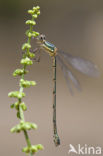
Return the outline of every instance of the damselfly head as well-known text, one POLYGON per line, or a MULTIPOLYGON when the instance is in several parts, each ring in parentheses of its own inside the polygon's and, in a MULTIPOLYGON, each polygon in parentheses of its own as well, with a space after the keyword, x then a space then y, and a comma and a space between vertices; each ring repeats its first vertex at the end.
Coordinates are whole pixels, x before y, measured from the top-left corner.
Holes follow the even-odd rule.
POLYGON ((46 37, 45 36, 44 34, 40 34, 37 38, 38 41, 42 43, 44 42, 46 37))

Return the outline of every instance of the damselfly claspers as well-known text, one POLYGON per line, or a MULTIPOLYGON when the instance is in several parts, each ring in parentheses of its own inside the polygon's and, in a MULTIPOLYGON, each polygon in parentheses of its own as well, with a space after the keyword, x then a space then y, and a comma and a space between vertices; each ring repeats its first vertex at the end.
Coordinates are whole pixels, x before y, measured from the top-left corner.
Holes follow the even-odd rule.
POLYGON ((67 63, 80 72, 89 76, 96 77, 100 76, 99 75, 99 72, 97 66, 91 62, 85 59, 83 59, 77 56, 76 57, 71 55, 71 54, 66 53, 58 49, 57 48, 56 46, 47 41, 46 40, 45 35, 42 34, 38 36, 37 39, 38 48, 36 48, 35 52, 40 52, 40 50, 44 50, 46 52, 51 56, 53 64, 53 80, 54 84, 53 91, 53 124, 54 138, 54 142, 56 146, 60 145, 60 140, 57 132, 56 117, 56 63, 59 63, 63 72, 65 78, 69 89, 72 95, 72 93, 73 93, 70 81, 71 79, 75 87, 79 90, 81 89, 79 81, 76 79, 74 75, 69 68, 69 66, 67 66, 67 63))

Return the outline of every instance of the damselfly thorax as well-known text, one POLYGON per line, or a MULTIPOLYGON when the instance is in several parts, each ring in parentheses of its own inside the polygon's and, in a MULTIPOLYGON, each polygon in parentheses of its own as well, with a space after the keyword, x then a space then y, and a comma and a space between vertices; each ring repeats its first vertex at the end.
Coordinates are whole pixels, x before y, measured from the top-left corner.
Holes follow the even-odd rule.
POLYGON ((45 35, 41 34, 37 39, 37 44, 39 45, 40 49, 44 50, 46 52, 52 57, 57 55, 57 52, 58 48, 57 50, 56 46, 45 40, 45 35))

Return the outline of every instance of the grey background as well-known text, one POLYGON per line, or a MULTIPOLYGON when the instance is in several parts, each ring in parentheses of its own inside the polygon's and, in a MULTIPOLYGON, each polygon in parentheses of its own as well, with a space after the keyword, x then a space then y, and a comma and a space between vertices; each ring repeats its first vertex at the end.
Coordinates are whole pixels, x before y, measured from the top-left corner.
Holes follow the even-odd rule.
MULTIPOLYGON (((45 0, 41 1, 25 0, 12 1, 14 0, 2 1, 0 0, 0 83, 0 99, 1 103, 0 114, 0 154, 5 156, 9 155, 13 156, 26 155, 20 151, 22 147, 26 146, 25 140, 23 134, 10 134, 10 128, 19 123, 18 119, 16 117, 16 111, 10 109, 10 104, 16 101, 7 97, 8 92, 18 89, 19 78, 12 78, 12 72, 17 68, 21 68, 19 63, 21 56, 21 45, 27 40, 24 34, 27 28, 25 25, 25 21, 30 18, 27 14, 27 10, 31 8, 34 5, 40 5, 41 9, 41 16, 38 18, 35 30, 45 34, 48 40, 55 44, 59 48, 74 55, 80 56, 91 60, 97 64, 101 73, 101 77, 96 79, 90 78, 74 70, 73 70, 81 82, 82 92, 75 91, 75 95, 72 97, 69 92, 62 73, 59 66, 57 68, 57 118, 58 130, 61 140, 61 146, 57 148, 54 145, 52 135, 52 64, 51 60, 47 54, 42 53, 40 64, 36 63, 30 68, 30 72, 25 78, 29 80, 34 80, 37 82, 37 86, 25 90, 27 95, 24 100, 29 108, 25 114, 26 121, 35 122, 38 126, 38 130, 29 132, 30 137, 32 144, 36 144, 40 143, 44 145, 45 150, 39 152, 38 156, 42 155, 43 156, 49 155, 64 156, 68 155, 69 145, 70 143, 75 146, 78 144, 92 146, 99 146, 103 147, 103 76, 103 4, 103 0, 61 0, 49 1, 45 0)), ((34 40, 33 42, 34 46, 36 46, 34 40)))

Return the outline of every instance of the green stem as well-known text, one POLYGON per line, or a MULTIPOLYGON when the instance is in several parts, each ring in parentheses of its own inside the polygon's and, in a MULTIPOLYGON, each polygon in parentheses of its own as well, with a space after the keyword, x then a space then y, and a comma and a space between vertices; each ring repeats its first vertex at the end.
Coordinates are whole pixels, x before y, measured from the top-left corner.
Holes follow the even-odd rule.
POLYGON ((56 118, 56 58, 54 55, 53 60, 53 80, 54 84, 53 93, 53 123, 54 137, 54 142, 56 146, 60 145, 60 141, 57 131, 56 118))
MULTIPOLYGON (((30 32, 32 32, 33 27, 34 26, 30 25, 30 32)), ((31 41, 31 37, 29 37, 28 39, 28 43, 29 45, 31 41)), ((28 54, 29 50, 29 48, 27 51, 28 54)), ((34 20, 33 16, 32 19, 33 20, 34 20)))
MULTIPOLYGON (((31 144, 28 134, 26 130, 22 131, 24 132, 25 139, 29 148, 31 146, 31 144)), ((23 110, 22 109, 20 105, 19 107, 20 117, 22 121, 25 121, 24 116, 23 110)), ((31 156, 34 154, 30 153, 31 156)))
POLYGON ((29 146, 30 148, 31 144, 28 134, 26 130, 24 130, 24 135, 28 146, 29 146))
POLYGON ((30 52, 31 44, 31 40, 33 35, 35 37, 39 35, 39 33, 34 31, 33 30, 33 26, 36 24, 35 19, 36 18, 40 15, 40 7, 38 6, 35 7, 33 7, 33 10, 28 10, 28 13, 31 14, 32 18, 31 20, 27 20, 26 23, 28 25, 30 25, 29 30, 26 31, 26 35, 28 36, 27 41, 27 42, 22 45, 23 55, 21 60, 21 64, 23 64, 23 65, 22 69, 18 69, 14 71, 13 76, 21 75, 21 78, 19 83, 20 85, 19 93, 18 91, 10 92, 8 96, 16 98, 18 98, 18 102, 12 105, 17 111, 17 116, 20 120, 19 128, 18 129, 18 125, 14 127, 11 130, 11 132, 18 132, 23 131, 24 135, 27 145, 27 147, 23 148, 23 152, 28 153, 31 155, 29 156, 33 156, 33 154, 39 150, 43 149, 43 146, 41 145, 37 145, 32 146, 29 138, 28 131, 26 130, 33 128, 34 130, 36 126, 34 126, 34 124, 27 122, 26 124, 24 116, 24 111, 26 110, 26 106, 24 102, 22 102, 22 97, 24 97, 25 96, 24 89, 25 88, 35 84, 35 82, 33 81, 28 81, 24 79, 24 75, 27 73, 26 68, 27 66, 32 64, 33 63, 31 59, 32 58, 35 56, 30 52), (30 124, 30 128, 25 126, 26 125, 27 125, 30 124), (22 129, 22 124, 24 124, 23 127, 22 129), (19 104, 19 109, 18 107, 19 104), (24 81, 24 85, 23 83, 24 81), (34 148, 35 147, 35 150, 34 148))
POLYGON ((20 118, 23 122, 24 120, 25 122, 24 115, 23 111, 20 104, 19 107, 20 118))
MULTIPOLYGON (((26 130, 22 131, 24 132, 25 139, 29 148, 31 146, 31 144, 28 134, 26 130)), ((23 111, 20 104, 19 107, 20 118, 23 122, 24 120, 25 122, 24 115, 23 111)), ((25 88, 21 87, 20 88, 20 92, 23 92, 23 89, 25 88)), ((33 153, 31 151, 30 155, 33 156, 33 153)), ((24 73, 22 76, 23 80, 24 78, 24 73)), ((23 99, 19 99, 19 102, 23 101, 21 100, 23 99)))
MULTIPOLYGON (((28 134, 26 130, 22 131, 24 132, 25 139, 29 148, 31 146, 31 144, 28 134)), ((23 110, 22 109, 20 105, 19 106, 20 119, 23 121, 25 121, 24 116, 23 110)), ((23 87, 20 87, 20 92, 23 92, 23 87)), ((31 151, 30 155, 33 156, 33 153, 31 151)), ((21 99, 19 99, 19 102, 21 102, 21 99)), ((23 75, 22 74, 22 76, 23 76, 23 75)))
MULTIPOLYGON (((22 131, 24 132, 25 139, 29 148, 31 146, 31 144, 28 134, 26 130, 22 131)), ((23 121, 25 121, 24 116, 24 114, 22 109, 20 105, 19 106, 20 119, 23 121)), ((22 93, 24 89, 21 85, 20 88, 20 92, 22 93)), ((31 37, 29 37, 27 42, 30 44, 31 40, 31 37)), ((24 65, 23 68, 24 72, 26 69, 26 65, 24 65)), ((22 74, 21 78, 24 80, 24 74, 22 74)), ((19 101, 20 104, 22 101, 22 99, 18 99, 19 101)), ((33 154, 34 153, 30 152, 30 156, 33 156, 33 154)), ((30 31, 32 31, 32 26, 30 26, 30 31)), ((28 48, 26 54, 28 54, 29 50, 28 48)))

